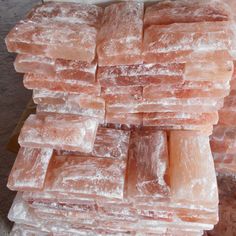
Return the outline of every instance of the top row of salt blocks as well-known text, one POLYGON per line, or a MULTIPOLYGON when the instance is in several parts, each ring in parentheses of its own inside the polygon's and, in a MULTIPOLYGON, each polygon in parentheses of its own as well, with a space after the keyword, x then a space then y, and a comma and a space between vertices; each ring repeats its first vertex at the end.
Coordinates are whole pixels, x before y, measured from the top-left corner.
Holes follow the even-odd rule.
POLYGON ((199 0, 191 4, 185 1, 178 1, 173 3, 169 1, 154 4, 146 8, 144 17, 144 4, 139 2, 125 2, 108 5, 105 9, 94 5, 69 3, 60 3, 50 2, 35 8, 30 12, 25 20, 21 21, 11 30, 6 39, 7 47, 9 51, 23 54, 30 54, 69 60, 75 60, 91 62, 96 58, 96 49, 97 51, 99 65, 139 64, 144 62, 153 63, 157 63, 149 59, 145 61, 145 53, 150 52, 150 48, 156 51, 164 52, 169 50, 168 46, 173 44, 174 51, 183 50, 194 51, 211 46, 209 50, 228 50, 232 49, 230 25, 226 22, 231 18, 231 13, 226 4, 219 2, 211 1, 207 3, 199 0), (185 34, 188 39, 189 33, 192 39, 184 49, 177 47, 183 41, 185 34), (202 21, 203 27, 197 25, 202 21), (219 24, 219 21, 224 21, 224 24, 219 24), (205 42, 201 44, 205 44, 199 46, 199 42, 205 42), (166 25, 172 23, 180 23, 171 25, 166 25), (218 45, 214 48, 210 45, 218 45), (143 28, 145 29, 143 37, 143 28), (222 44, 218 43, 223 40, 222 44), (218 24, 214 23, 218 20, 218 24))

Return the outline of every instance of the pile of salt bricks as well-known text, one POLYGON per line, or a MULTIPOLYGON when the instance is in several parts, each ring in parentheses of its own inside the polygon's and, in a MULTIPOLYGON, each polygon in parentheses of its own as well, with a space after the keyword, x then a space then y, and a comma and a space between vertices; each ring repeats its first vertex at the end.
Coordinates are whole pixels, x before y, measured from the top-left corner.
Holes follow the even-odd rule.
POLYGON ((19 137, 20 149, 8 180, 8 187, 18 192, 8 215, 10 220, 16 222, 10 235, 176 235, 187 236, 202 235, 204 230, 212 229, 218 220, 218 193, 214 165, 209 140, 213 127, 218 121, 218 110, 223 106, 224 98, 230 93, 230 83, 233 72, 234 34, 230 8, 221 1, 165 1, 145 6, 140 2, 130 2, 114 3, 104 7, 86 4, 50 2, 36 7, 12 29, 6 38, 8 51, 18 53, 14 64, 16 71, 24 73, 24 86, 33 90, 33 99, 37 106, 37 113, 29 116, 25 122, 19 137))

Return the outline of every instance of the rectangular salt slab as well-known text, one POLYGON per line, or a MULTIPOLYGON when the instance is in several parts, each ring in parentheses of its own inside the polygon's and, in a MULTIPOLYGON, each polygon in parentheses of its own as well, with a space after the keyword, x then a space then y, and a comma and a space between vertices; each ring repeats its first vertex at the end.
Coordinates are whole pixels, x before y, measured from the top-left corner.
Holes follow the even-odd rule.
POLYGON ((99 97, 92 96, 80 94, 57 93, 40 90, 34 90, 33 95, 33 99, 36 104, 40 104, 37 107, 37 113, 57 113, 86 116, 93 117, 97 118, 100 122, 104 123, 105 109, 105 102, 103 98, 99 97))
POLYGON ((167 1, 159 2, 146 8, 144 19, 144 26, 147 27, 151 25, 164 25, 176 23, 188 23, 195 22, 214 21, 212 22, 221 21, 228 21, 231 17, 231 13, 229 8, 227 8, 227 5, 222 2, 214 1, 209 1, 205 2, 200 0, 196 1, 190 1, 192 2, 184 1, 173 1, 175 2, 167 1))
POLYGON ((117 86, 143 86, 151 84, 164 84, 168 83, 172 84, 179 84, 183 83, 183 77, 185 65, 183 64, 142 64, 138 65, 130 65, 108 66, 98 67, 97 78, 100 83, 102 87, 117 86))
POLYGON ((137 64, 142 63, 141 52, 142 54, 142 40, 143 22, 144 4, 140 2, 124 2, 112 4, 106 7, 104 11, 101 28, 98 35, 97 47, 98 61, 100 66, 114 65, 118 65, 137 64))
POLYGON ((30 115, 25 122, 21 132, 18 140, 21 146, 27 147, 44 148, 51 148, 55 149, 73 151, 90 152, 92 151, 96 134, 98 125, 97 119, 93 118, 79 116, 61 115, 58 114, 54 115, 46 115, 48 116, 40 115, 30 115))
POLYGON ((9 52, 13 52, 21 54, 29 54, 48 57, 53 58, 57 58, 69 60, 76 60, 83 61, 91 63, 95 57, 97 30, 91 26, 76 24, 78 25, 69 25, 65 23, 61 22, 49 22, 42 24, 36 23, 29 20, 23 20, 18 23, 9 33, 6 38, 6 42, 7 48, 9 52))
POLYGON ((41 74, 47 76, 56 77, 61 80, 75 80, 75 81, 79 80, 92 83, 95 83, 95 76, 97 67, 97 63, 95 61, 91 63, 84 62, 80 61, 72 60, 54 59, 46 57, 32 55, 26 54, 19 54, 16 58, 14 63, 15 71, 22 73, 28 73, 41 74))
POLYGON ((171 196, 173 201, 183 202, 192 202, 196 204, 202 205, 204 207, 216 207, 218 204, 218 194, 216 178, 213 160, 210 147, 209 141, 209 137, 205 135, 199 135, 192 131, 170 131, 170 167, 169 171, 170 175, 170 182, 171 196))
POLYGON ((112 128, 108 128, 100 127, 99 125, 97 132, 92 152, 87 154, 83 153, 76 152, 58 151, 57 154, 60 155, 70 155, 85 156, 89 155, 94 157, 109 158, 114 159, 125 160, 126 162, 128 155, 128 151, 130 136, 130 132, 128 131, 123 130, 119 130, 112 128))
POLYGON ((204 50, 210 51, 214 51, 231 50, 233 47, 233 35, 230 23, 226 22, 199 22, 195 23, 178 23, 169 25, 159 26, 151 26, 144 31, 144 50, 143 54, 144 58, 144 62, 149 63, 184 63, 187 61, 191 60, 191 56, 194 58, 193 52, 196 52, 204 50))
POLYGON ((87 4, 72 3, 48 2, 37 6, 31 10, 31 12, 27 15, 27 19, 31 21, 39 23, 60 22, 75 25, 81 24, 99 28, 101 23, 101 19, 103 14, 103 9, 95 5, 87 4))
POLYGON ((26 191, 39 190, 43 188, 48 166, 52 156, 53 150, 49 148, 44 148, 40 149, 38 148, 27 148, 21 147, 16 158, 15 162, 10 174, 7 185, 9 189, 17 191, 26 191))
POLYGON ((146 126, 166 126, 171 124, 174 125, 210 125, 217 124, 218 120, 218 112, 206 113, 187 113, 161 112, 157 112, 155 113, 144 113, 143 116, 143 125, 146 126))
POLYGON ((88 83, 83 81, 75 80, 63 80, 57 77, 49 76, 48 76, 37 74, 28 73, 24 75, 24 81, 23 79, 24 86, 28 89, 47 90, 57 92, 64 92, 82 94, 87 94, 97 96, 99 96, 101 92, 101 86, 97 83, 88 83))
POLYGON ((106 158, 101 158, 85 156, 54 156, 50 163, 47 178, 46 178, 44 191, 62 192, 71 193, 76 193, 82 196, 89 196, 93 198, 97 197, 101 197, 122 199, 123 197, 126 166, 126 162, 122 160, 118 160, 106 158))
POLYGON ((166 183, 165 178, 166 172, 168 168, 168 158, 167 139, 167 135, 165 131, 160 131, 140 129, 139 131, 133 132, 129 151, 128 179, 128 186, 127 193, 129 198, 139 198, 143 199, 147 198, 149 200, 156 197, 162 197, 168 195, 169 189, 168 185, 166 183))

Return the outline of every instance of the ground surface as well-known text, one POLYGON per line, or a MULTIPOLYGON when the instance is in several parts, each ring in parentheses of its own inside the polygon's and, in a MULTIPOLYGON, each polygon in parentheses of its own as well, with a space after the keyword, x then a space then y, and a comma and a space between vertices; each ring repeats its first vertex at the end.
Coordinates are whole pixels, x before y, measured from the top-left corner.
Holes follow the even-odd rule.
POLYGON ((18 121, 21 114, 30 96, 30 92, 23 88, 22 79, 22 75, 16 73, 13 67, 13 63, 15 55, 8 53, 5 46, 4 39, 9 30, 14 26, 17 21, 19 21, 32 6, 38 2, 38 0, 0 0, 0 235, 3 236, 7 235, 11 227, 11 223, 7 219, 7 214, 13 200, 15 193, 9 191, 6 187, 7 178, 14 161, 15 155, 5 150, 5 147, 7 142, 18 121))

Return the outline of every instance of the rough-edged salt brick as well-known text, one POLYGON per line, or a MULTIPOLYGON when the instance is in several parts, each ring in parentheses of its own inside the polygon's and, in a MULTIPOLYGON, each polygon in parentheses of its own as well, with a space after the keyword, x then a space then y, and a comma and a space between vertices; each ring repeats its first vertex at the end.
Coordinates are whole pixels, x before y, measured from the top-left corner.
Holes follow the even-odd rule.
POLYGON ((193 22, 214 21, 212 22, 219 21, 228 21, 231 17, 231 13, 227 5, 222 2, 210 1, 206 2, 200 1, 196 2, 179 1, 173 2, 169 1, 165 1, 164 4, 166 4, 164 7, 163 4, 163 2, 157 3, 146 8, 144 19, 144 26, 147 27, 151 25, 164 25, 176 23, 189 23, 193 22))
POLYGON ((219 125, 223 125, 236 126, 236 118, 235 120, 236 115, 236 111, 232 111, 222 110, 223 109, 219 110, 219 125))
POLYGON ((153 99, 170 98, 214 98, 217 100, 223 98, 228 95, 229 91, 230 90, 220 89, 213 89, 211 90, 203 88, 201 89, 191 89, 193 88, 187 89, 165 90, 160 90, 159 87, 151 86, 145 86, 143 90, 143 95, 144 99, 152 101, 153 99))
POLYGON ((104 101, 109 102, 111 103, 117 101, 117 98, 120 102, 124 102, 129 103, 134 101, 139 102, 137 101, 142 101, 142 97, 143 89, 141 86, 116 86, 114 87, 103 88, 102 86, 101 92, 101 96, 106 100, 104 101))
POLYGON ((191 60, 191 55, 195 50, 195 52, 203 50, 214 51, 231 50, 233 47, 233 35, 229 23, 221 22, 216 24, 215 22, 199 22, 195 23, 180 23, 162 26, 151 26, 144 31, 144 49, 143 55, 145 63, 174 63, 172 62, 182 63, 191 60))
MULTIPOLYGON (((97 132, 94 144, 93 151, 90 153, 86 155, 88 155, 96 157, 107 158, 123 160, 127 161, 130 132, 128 131, 122 130, 118 130, 113 128, 109 128, 99 127, 97 131, 97 132)), ((58 156, 59 155, 75 155, 79 156, 79 155, 83 156, 87 154, 83 153, 62 151, 57 151, 58 156)))
POLYGON ((114 65, 118 65, 137 64, 142 63, 142 56, 141 58, 142 48, 143 20, 144 4, 140 2, 124 2, 122 3, 118 3, 112 4, 105 8, 100 31, 99 30, 97 45, 98 62, 100 66, 114 65))
MULTIPOLYGON (((22 224, 14 224, 13 228, 11 229, 10 236, 25 236, 34 235, 47 236, 52 235, 49 232, 41 230, 40 229, 35 227, 29 226, 22 224)), ((62 236, 61 234, 60 236, 62 236)))
POLYGON ((92 96, 86 95, 59 93, 50 93, 42 91, 34 91, 33 97, 34 101, 38 104, 37 109, 37 113, 61 113, 75 115, 79 115, 93 117, 97 118, 100 122, 104 123, 105 113, 105 102, 103 98, 99 97, 92 96))
POLYGON ((95 28, 85 25, 69 25, 65 23, 61 22, 55 22, 45 23, 40 24, 30 21, 25 20, 19 22, 9 33, 6 38, 6 43, 8 51, 23 54, 29 54, 49 57, 52 58, 59 58, 69 60, 78 60, 82 61, 91 62, 94 60, 95 56, 96 41, 97 31, 95 28))
POLYGON ((97 65, 95 61, 91 63, 84 62, 80 61, 72 60, 54 59, 46 57, 32 55, 26 54, 18 54, 15 60, 14 65, 17 72, 23 73, 27 73, 42 74, 48 76, 57 77, 62 80, 79 80, 94 83, 95 81, 95 77, 97 65))
POLYGON ((129 151, 128 179, 128 184, 127 193, 129 198, 143 198, 162 197, 168 194, 169 190, 165 180, 166 171, 168 167, 167 135, 166 135, 165 131, 147 130, 143 129, 132 133, 130 146, 129 151))
POLYGON ((181 125, 210 125, 217 124, 218 120, 218 112, 206 113, 176 113, 178 114, 172 112, 165 114, 167 113, 162 113, 156 112, 158 113, 144 113, 143 116, 143 125, 146 126, 165 126, 170 124, 181 125))
POLYGON ((46 90, 50 91, 59 92, 64 92, 82 94, 87 94, 97 96, 99 96, 101 92, 101 86, 97 83, 88 83, 83 81, 75 80, 63 80, 57 77, 51 77, 43 75, 37 74, 28 73, 24 75, 24 81, 23 79, 24 86, 28 89, 46 90))
POLYGON ((169 178, 170 182, 171 196, 173 201, 183 202, 188 202, 201 205, 205 207, 216 207, 218 204, 218 195, 216 178, 215 174, 214 165, 209 142, 209 137, 205 135, 201 135, 197 134, 193 131, 170 131, 170 144, 169 148, 170 152, 170 167, 169 171, 170 175, 169 178))
POLYGON ((147 100, 139 101, 133 101, 128 104, 118 99, 114 101, 110 102, 107 101, 106 106, 106 112, 111 113, 139 113, 160 112, 214 112, 220 109, 223 105, 223 99, 218 100, 211 98, 193 98, 187 99, 177 98, 179 99, 173 98, 162 98, 160 99, 147 100))
POLYGON ((201 62, 195 62, 191 61, 186 63, 185 65, 184 76, 184 80, 189 81, 205 81, 222 82, 226 82, 231 80, 233 74, 234 68, 234 66, 233 61, 220 61, 219 62, 217 58, 213 61, 201 62))
POLYGON ((183 83, 184 64, 142 64, 138 65, 130 65, 110 66, 98 67, 97 78, 103 87, 116 86, 143 86, 151 84, 171 83, 175 83, 179 84, 183 83))
POLYGON ((46 191, 61 192, 72 193, 76 193, 83 196, 98 197, 116 198, 121 199, 123 198, 126 164, 125 160, 118 160, 106 158, 101 158, 84 156, 54 156, 51 161, 49 167, 47 178, 46 178, 44 190, 46 191))
POLYGON ((143 119, 143 114, 141 113, 130 113, 126 112, 122 113, 117 112, 111 113, 113 112, 106 112, 105 119, 106 123, 122 124, 137 125, 142 125, 143 119))
POLYGON ((36 148, 27 148, 21 147, 16 158, 15 162, 10 174, 7 185, 11 190, 24 191, 35 190, 39 190, 43 188, 44 182, 46 175, 47 170, 53 151, 52 149, 44 148, 40 149, 36 148))
POLYGON ((100 27, 102 15, 103 15, 103 10, 102 8, 95 5, 88 4, 72 3, 47 2, 42 5, 37 6, 31 10, 31 12, 27 15, 27 19, 38 23, 48 23, 53 21, 56 22, 64 22, 70 24, 80 24, 92 26, 98 28, 100 27))
POLYGON ((30 115, 27 120, 26 120, 22 129, 18 140, 21 146, 29 147, 42 148, 42 147, 55 149, 72 151, 91 152, 93 148, 94 143, 98 125, 97 119, 93 118, 79 116, 61 115, 58 114, 54 115, 30 115))

